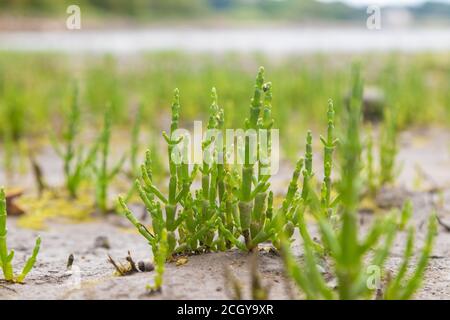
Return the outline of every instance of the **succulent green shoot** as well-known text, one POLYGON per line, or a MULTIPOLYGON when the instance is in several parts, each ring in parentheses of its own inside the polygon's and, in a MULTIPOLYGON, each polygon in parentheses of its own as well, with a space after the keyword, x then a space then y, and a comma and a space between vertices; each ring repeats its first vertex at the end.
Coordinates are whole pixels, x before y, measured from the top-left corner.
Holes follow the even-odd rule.
MULTIPOLYGON (((76 85, 74 88, 73 98, 69 115, 69 120, 67 132, 65 133, 66 149, 64 160, 64 172, 66 177, 70 177, 71 173, 71 162, 75 157, 75 148, 74 143, 79 129, 80 113, 78 93, 78 88, 76 85)), ((74 192, 73 187, 68 180, 68 188, 72 194, 74 192)))
MULTIPOLYGON (((429 219, 428 224, 428 229, 425 241, 424 247, 422 249, 415 271, 409 279, 403 290, 398 298, 404 300, 409 299, 420 286, 430 255, 431 255, 434 241, 437 231, 437 220, 435 214, 432 214, 429 219)), ((407 253, 408 253, 405 249, 405 257, 407 253)))
POLYGON ((7 243, 7 231, 6 222, 7 218, 6 201, 6 197, 3 187, 0 190, 0 258, 1 264, 3 271, 4 277, 6 281, 12 281, 14 277, 11 259, 13 255, 13 251, 8 252, 7 243))
POLYGON ((147 288, 152 292, 157 292, 161 291, 163 282, 163 278, 165 267, 165 262, 167 258, 169 251, 169 242, 167 230, 163 229, 161 233, 161 237, 159 241, 153 248, 154 259, 155 265, 155 272, 154 281, 153 285, 148 285, 147 288))
POLYGON ((133 176, 138 172, 139 165, 138 164, 138 159, 137 159, 139 151, 139 140, 140 130, 142 122, 143 110, 143 103, 140 103, 138 106, 133 125, 131 134, 130 157, 131 172, 133 176))
POLYGON ((76 198, 79 192, 80 185, 87 177, 87 170, 95 160, 98 146, 96 142, 86 150, 82 147, 77 147, 77 139, 80 133, 81 121, 81 111, 79 101, 79 90, 78 85, 74 85, 70 107, 67 118, 67 129, 63 134, 63 140, 64 146, 60 146, 53 135, 50 135, 52 144, 56 153, 63 161, 63 169, 65 180, 65 186, 71 197, 76 198))
POLYGON ((107 213, 109 209, 108 198, 108 191, 111 182, 121 170, 126 159, 125 154, 113 167, 109 168, 108 159, 110 155, 111 139, 111 129, 112 123, 111 114, 111 106, 108 107, 104 115, 103 128, 97 140, 99 155, 96 163, 93 163, 93 169, 95 176, 96 200, 96 204, 99 210, 103 213, 107 213))
POLYGON ((14 249, 8 252, 7 241, 7 228, 6 223, 7 218, 6 197, 3 187, 0 190, 0 267, 2 268, 5 281, 22 283, 29 272, 30 272, 34 265, 40 248, 41 240, 39 236, 36 240, 36 243, 31 257, 27 261, 20 275, 16 277, 14 273, 12 265, 12 261, 14 257, 14 249))
POLYGON ((393 105, 385 109, 380 138, 379 152, 380 158, 380 185, 394 182, 396 177, 396 159, 398 151, 398 113, 396 105, 393 105))
POLYGON ((404 203, 400 216, 399 229, 404 231, 409 221, 413 214, 413 209, 412 202, 409 200, 408 200, 404 203))
POLYGON ((129 209, 121 196, 118 199, 119 204, 124 212, 126 217, 136 228, 142 236, 144 236, 151 245, 153 245, 155 239, 154 237, 143 224, 141 224, 129 209))
POLYGON ((355 65, 352 71, 352 92, 350 101, 347 107, 345 127, 345 138, 341 145, 341 173, 340 190, 342 228, 339 237, 339 241, 342 253, 341 262, 337 269, 337 274, 339 286, 339 295, 344 299, 351 299, 352 295, 351 289, 353 284, 358 278, 362 262, 358 255, 357 239, 358 225, 357 213, 359 198, 359 180, 361 147, 360 136, 361 109, 363 85, 360 76, 359 66, 355 65))
POLYGON ((248 128, 255 129, 257 129, 258 119, 259 119, 262 106, 262 102, 261 100, 263 92, 264 78, 264 68, 260 66, 256 79, 253 98, 252 98, 251 102, 250 113, 250 117, 248 123, 248 128))
POLYGON ((368 130, 366 146, 367 145, 366 157, 367 175, 367 179, 368 187, 370 195, 374 196, 376 192, 377 186, 377 184, 375 180, 375 172, 373 156, 373 134, 371 126, 369 130, 368 130))
POLYGON ((304 168, 302 173, 303 175, 303 186, 301 195, 302 199, 306 202, 308 198, 308 194, 309 182, 313 176, 312 165, 313 158, 312 149, 312 135, 311 131, 307 131, 306 143, 306 147, 304 163, 304 168))
POLYGON ((22 283, 25 278, 27 275, 32 269, 36 261, 38 253, 39 253, 41 243, 41 239, 39 236, 36 240, 35 246, 34 248, 31 256, 27 261, 21 273, 17 278, 16 282, 22 283))
POLYGON ((333 153, 337 145, 338 141, 335 137, 334 132, 334 119, 335 113, 333 103, 331 99, 328 101, 327 122, 327 134, 326 139, 321 136, 320 139, 324 147, 324 176, 322 188, 322 197, 321 202, 324 209, 329 210, 331 206, 331 183, 331 175, 333 164, 333 153))
MULTIPOLYGON (((311 131, 307 132, 305 156, 297 162, 285 196, 280 207, 274 211, 274 195, 270 188, 270 174, 262 174, 261 169, 269 164, 262 159, 271 153, 270 147, 265 151, 259 139, 256 164, 250 161, 250 138, 245 135, 244 146, 236 151, 243 153, 244 161, 243 166, 228 163, 206 162, 189 170, 184 164, 176 164, 170 153, 185 138, 173 136, 178 125, 180 109, 179 92, 175 90, 172 106, 172 122, 169 134, 163 134, 168 145, 170 177, 167 195, 154 185, 152 175, 152 164, 150 152, 146 153, 145 161, 141 168, 141 176, 136 182, 136 188, 152 220, 152 233, 140 223, 126 205, 123 199, 119 197, 119 203, 128 219, 151 245, 157 270, 153 289, 161 288, 164 263, 171 255, 183 253, 188 254, 210 251, 221 251, 235 247, 243 251, 252 251, 262 242, 269 241, 281 252, 288 273, 309 299, 355 299, 371 297, 372 292, 367 286, 367 260, 382 269, 391 249, 397 230, 406 224, 408 214, 412 209, 406 204, 401 218, 392 214, 376 220, 365 236, 361 237, 359 231, 358 213, 361 185, 361 161, 362 145, 360 136, 362 91, 363 87, 359 74, 359 69, 354 67, 352 79, 352 95, 344 114, 342 142, 339 149, 341 174, 340 179, 336 184, 338 196, 332 200, 333 185, 331 179, 334 152, 338 142, 335 136, 334 120, 335 114, 333 103, 329 100, 327 114, 327 136, 321 138, 324 149, 324 177, 319 195, 314 184, 312 162, 313 156, 311 131), (303 240, 304 261, 299 265, 290 250, 291 237, 297 227, 303 240), (311 237, 305 217, 306 213, 311 213, 319 228, 320 240, 311 237), (337 279, 337 290, 328 285, 320 266, 329 262, 328 271, 337 279), (201 186, 193 191, 192 185, 197 172, 201 171, 201 186), (303 174, 303 186, 299 187, 299 177, 303 174)), ((264 82, 264 71, 261 67, 256 80, 255 89, 250 106, 250 116, 245 122, 245 129, 269 129, 273 127, 272 110, 272 85, 264 82)), ((409 297, 416 290, 423 275, 432 242, 431 232, 422 252, 420 263, 411 281, 404 285, 405 269, 412 254, 413 236, 412 231, 409 236, 403 264, 384 297, 409 297)), ((223 109, 218 105, 217 91, 212 88, 207 129, 216 129, 223 133, 224 117, 223 109)), ((210 150, 216 142, 213 137, 206 137, 202 144, 202 151, 221 157, 227 157, 221 147, 210 150)))

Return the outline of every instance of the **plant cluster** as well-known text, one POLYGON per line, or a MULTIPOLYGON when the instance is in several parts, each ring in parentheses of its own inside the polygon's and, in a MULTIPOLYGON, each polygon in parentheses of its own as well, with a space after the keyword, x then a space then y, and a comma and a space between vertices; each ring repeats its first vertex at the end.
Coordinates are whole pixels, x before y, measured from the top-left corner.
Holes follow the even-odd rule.
MULTIPOLYGON (((154 177, 154 156, 150 150, 146 151, 144 163, 138 168, 139 128, 143 109, 140 105, 132 132, 131 155, 131 176, 140 171, 133 188, 138 194, 151 219, 151 228, 138 220, 126 204, 131 192, 125 199, 119 196, 118 203, 125 216, 148 242, 152 249, 156 274, 150 291, 159 291, 162 285, 165 262, 180 254, 193 254, 237 248, 245 252, 257 251, 260 244, 270 242, 282 255, 289 274, 308 299, 354 299, 371 297, 374 291, 377 298, 396 299, 409 299, 419 286, 428 261, 437 227, 435 217, 431 215, 424 245, 415 268, 410 272, 409 267, 414 251, 414 229, 408 225, 413 208, 408 201, 402 210, 376 219, 364 238, 360 235, 358 215, 362 186, 361 104, 363 87, 358 68, 353 71, 352 94, 343 113, 342 132, 339 140, 335 131, 335 110, 332 100, 328 102, 326 135, 320 137, 323 147, 323 179, 318 187, 313 168, 313 136, 309 130, 306 136, 305 156, 297 161, 285 195, 278 207, 274 204, 270 170, 272 151, 270 131, 274 124, 272 109, 272 83, 265 80, 264 69, 260 68, 257 75, 248 115, 241 128, 244 134, 227 141, 243 162, 237 164, 219 137, 225 137, 225 110, 219 104, 216 90, 212 88, 207 131, 202 141, 202 164, 191 165, 185 158, 189 153, 189 135, 179 134, 181 108, 179 90, 175 90, 172 104, 170 130, 162 133, 167 145, 169 177, 167 186, 158 187, 154 177), (384 267, 398 230, 407 230, 407 240, 403 260, 395 276, 385 272, 384 267), (291 250, 292 236, 297 229, 303 242, 303 261, 298 263, 291 250), (333 184, 332 175, 336 148, 339 153, 340 180, 333 184), (318 240, 310 231, 307 220, 309 214, 318 228, 318 240), (324 267, 338 284, 333 288, 322 271, 324 267), (367 270, 380 270, 374 285, 368 285, 373 278, 367 270), (266 140, 254 132, 260 131, 270 133, 266 140)), ((112 167, 109 162, 111 151, 111 128, 117 102, 104 113, 103 127, 97 139, 88 148, 78 146, 81 118, 78 90, 75 86, 62 147, 54 142, 56 151, 63 160, 66 189, 72 198, 77 198, 83 180, 92 183, 95 188, 96 206, 103 212, 109 212, 108 188, 123 166, 125 157, 112 167)), ((380 181, 374 182, 376 174, 373 165, 373 141, 369 139, 367 157, 369 190, 373 190, 380 184, 393 182, 397 146, 398 118, 397 109, 386 113, 380 148, 380 181)), ((21 274, 14 275, 11 262, 15 251, 8 252, 6 241, 6 206, 4 189, 0 193, 0 265, 7 281, 22 282, 33 266, 40 247, 40 237, 36 241, 35 247, 21 274)), ((254 278, 256 296, 267 297, 257 278, 254 278)))
POLYGON ((79 191, 80 185, 86 177, 87 173, 87 169, 94 162, 98 146, 95 144, 85 152, 84 146, 78 146, 77 141, 77 137, 79 136, 81 127, 81 111, 79 103, 79 91, 78 86, 74 85, 72 99, 67 117, 67 128, 63 134, 63 145, 59 145, 56 141, 55 137, 51 135, 54 149, 59 157, 63 160, 63 166, 65 181, 65 186, 69 194, 72 198, 76 198, 79 191))
MULTIPOLYGON (((168 145, 169 173, 170 174, 167 197, 153 182, 150 150, 146 154, 146 159, 141 168, 141 178, 136 181, 136 188, 152 219, 151 231, 138 221, 126 205, 123 199, 119 197, 119 202, 127 217, 152 246, 155 257, 160 257, 161 245, 166 253, 165 260, 174 254, 224 250, 236 247, 245 251, 254 250, 261 242, 272 241, 275 246, 279 246, 278 233, 285 232, 292 235, 294 227, 291 221, 281 222, 280 217, 290 213, 294 204, 294 195, 297 189, 297 183, 304 161, 299 161, 282 206, 276 211, 273 207, 273 193, 268 191, 270 186, 268 169, 271 149, 270 142, 265 149, 258 137, 256 148, 252 148, 249 135, 244 136, 236 148, 244 161, 240 165, 231 163, 223 146, 214 145, 214 136, 205 135, 202 146, 204 156, 202 165, 194 165, 191 169, 188 163, 175 161, 174 149, 188 136, 174 136, 179 126, 180 106, 179 91, 175 90, 172 106, 172 119, 169 133, 163 135, 168 145), (201 187, 195 190, 192 185, 200 171, 201 187)), ((273 123, 272 114, 272 85, 264 80, 264 69, 261 67, 257 76, 254 92, 250 107, 250 116, 245 122, 245 129, 260 129, 271 130, 273 123)), ((220 133, 224 134, 224 110, 218 106, 217 91, 213 89, 207 129, 213 129, 220 133)))
POLYGON ((105 111, 103 128, 97 140, 96 144, 99 150, 99 154, 96 152, 96 159, 93 160, 92 170, 94 174, 95 193, 96 205, 99 210, 103 213, 107 213, 110 209, 108 203, 108 190, 111 183, 120 171, 125 161, 126 157, 124 155, 114 166, 110 167, 108 160, 110 156, 111 140, 111 109, 110 107, 105 111))
MULTIPOLYGON (((186 137, 173 135, 178 128, 180 112, 179 93, 176 89, 172 109, 172 120, 169 134, 163 134, 168 144, 168 151, 170 172, 169 193, 167 197, 152 183, 151 156, 147 151, 145 163, 141 166, 141 179, 136 181, 136 187, 152 219, 151 231, 137 220, 120 197, 119 201, 127 217, 151 245, 158 264, 163 268, 163 262, 174 254, 216 250, 224 250, 236 247, 244 251, 254 250, 262 242, 271 241, 275 247, 281 249, 288 272, 308 298, 335 299, 353 299, 369 297, 374 288, 369 285, 370 275, 366 272, 372 267, 380 269, 380 279, 376 280, 377 294, 386 299, 409 299, 419 285, 430 253, 436 228, 434 216, 430 218, 428 233, 418 264, 413 273, 408 277, 407 272, 414 246, 414 230, 410 227, 403 261, 395 277, 390 276, 382 289, 380 283, 382 270, 398 230, 405 228, 412 209, 408 202, 398 219, 393 213, 377 220, 364 239, 360 241, 358 215, 361 185, 361 140, 360 136, 361 106, 363 87, 358 68, 354 68, 352 86, 352 95, 344 114, 343 124, 346 129, 339 143, 335 133, 335 113, 333 103, 329 101, 327 113, 327 136, 321 138, 324 148, 324 176, 319 196, 316 191, 312 163, 312 133, 307 133, 305 157, 298 161, 282 205, 275 211, 273 207, 273 194, 270 190, 270 175, 263 170, 269 163, 271 147, 264 153, 258 140, 256 164, 250 161, 251 151, 250 138, 246 135, 243 150, 237 150, 245 157, 241 166, 227 163, 227 152, 217 149, 223 162, 203 162, 202 166, 190 168, 186 163, 177 164, 173 158, 173 150, 186 137), (304 263, 298 264, 291 252, 290 239, 296 227, 303 241, 304 263), (335 191, 331 179, 334 152, 339 144, 341 177, 335 191), (316 241, 309 231, 305 217, 308 213, 314 217, 319 229, 320 241, 316 241), (320 263, 331 266, 333 275, 337 282, 337 290, 329 285, 321 271, 320 263), (199 170, 201 174, 201 188, 193 191, 193 183, 199 170), (303 178, 301 189, 299 182, 300 174, 303 178)), ((257 77, 249 117, 245 122, 245 129, 269 129, 273 126, 272 111, 272 84, 264 81, 264 71, 261 67, 257 77)), ((216 92, 213 88, 208 129, 223 130, 224 112, 218 105, 216 92)), ((211 157, 214 153, 208 147, 213 144, 213 137, 206 137, 203 142, 203 155, 211 157)), ((161 273, 158 273, 157 289, 161 284, 161 273)))
MULTIPOLYGON (((102 130, 92 144, 87 147, 79 144, 78 139, 81 128, 81 111, 79 101, 79 91, 78 86, 74 86, 71 104, 67 117, 67 128, 63 134, 63 142, 60 146, 56 141, 55 137, 51 136, 54 148, 58 156, 62 158, 66 189, 72 198, 76 198, 79 194, 82 182, 93 181, 96 190, 95 195, 96 205, 99 210, 104 213, 109 210, 108 203, 108 188, 112 181, 120 171, 123 166, 125 159, 124 155, 117 164, 110 168, 108 160, 110 156, 112 114, 110 106, 105 110, 102 130)), ((138 151, 133 150, 133 156, 138 151)))
POLYGON ((374 134, 372 126, 369 127, 367 131, 365 154, 366 153, 364 165, 367 188, 369 195, 374 196, 377 191, 382 187, 389 184, 394 184, 400 169, 396 162, 398 153, 398 135, 399 131, 398 126, 398 110, 394 107, 389 107, 384 109, 383 121, 380 126, 378 140, 378 165, 376 165, 374 157, 374 151, 375 147, 374 140, 374 134))
MULTIPOLYGON (((401 214, 395 213, 376 219, 364 238, 360 240, 358 213, 361 185, 361 143, 360 132, 362 85, 358 69, 354 69, 352 85, 352 97, 347 107, 343 123, 345 128, 340 145, 340 155, 341 176, 338 186, 338 200, 335 207, 327 209, 334 212, 338 219, 337 224, 332 224, 329 218, 329 212, 325 211, 314 190, 310 190, 307 200, 307 210, 314 217, 319 229, 320 243, 314 243, 306 225, 297 224, 303 241, 304 263, 298 264, 291 252, 289 242, 285 239, 283 243, 283 256, 289 273, 308 299, 357 299, 370 297, 375 292, 376 298, 395 299, 409 299, 419 286, 431 251, 437 225, 434 215, 430 217, 425 242, 416 266, 408 277, 408 269, 414 248, 414 229, 409 227, 404 257, 399 269, 395 275, 383 273, 383 269, 398 230, 405 228, 412 211, 411 203, 407 203, 401 214), (327 283, 325 276, 321 271, 320 262, 331 266, 330 272, 337 281, 336 289, 327 283), (381 282, 383 275, 385 280, 384 287, 381 282)), ((299 213, 303 215, 306 209, 299 213)))
MULTIPOLYGON (((333 102, 329 101, 327 113, 327 135, 321 138, 324 149, 324 176, 319 196, 316 191, 312 162, 312 133, 307 133, 305 157, 298 161, 284 199, 279 209, 274 209, 272 192, 270 190, 270 175, 263 170, 269 163, 271 146, 264 152, 258 139, 256 164, 250 161, 252 151, 249 136, 245 136, 244 146, 239 151, 245 160, 241 166, 226 162, 227 154, 220 149, 210 150, 215 139, 207 136, 203 142, 203 155, 207 157, 218 153, 223 162, 207 162, 191 168, 185 163, 178 164, 173 158, 174 148, 187 137, 173 135, 178 128, 180 113, 179 92, 175 91, 172 107, 172 120, 169 134, 162 133, 168 145, 170 176, 167 196, 155 186, 152 180, 151 155, 147 151, 145 163, 141 167, 141 178, 136 181, 136 187, 151 217, 152 225, 151 230, 136 219, 121 197, 119 202, 127 217, 151 245, 156 260, 162 272, 163 262, 178 253, 190 254, 205 251, 225 250, 236 247, 244 251, 255 250, 261 242, 271 241, 275 248, 281 249, 288 272, 308 298, 335 299, 355 299, 369 296, 373 289, 367 283, 371 279, 366 271, 369 265, 382 270, 398 229, 404 229, 412 210, 410 203, 406 205, 399 219, 393 214, 378 219, 363 240, 360 240, 358 213, 361 185, 361 147, 360 129, 362 92, 363 88, 358 69, 353 73, 352 94, 342 123, 346 129, 339 143, 335 133, 335 114, 333 102), (303 241, 304 263, 298 265, 290 249, 290 238, 297 227, 303 241), (341 177, 335 189, 332 183, 333 154, 339 144, 341 177), (337 291, 327 283, 319 263, 332 265, 332 273, 337 282, 337 291), (317 223, 321 237, 319 242, 309 232, 305 217, 310 213, 317 223), (193 191, 193 184, 199 171, 201 175, 201 187, 193 191), (371 255, 371 265, 366 262, 371 255), (303 178, 300 187, 300 174, 303 178)), ((409 298, 419 286, 431 249, 436 227, 435 218, 431 216, 426 241, 416 268, 411 276, 407 278, 407 270, 413 250, 414 234, 413 229, 408 229, 408 238, 403 262, 396 276, 390 277, 382 292, 383 298, 409 298)), ((249 118, 245 120, 245 129, 269 129, 273 126, 272 111, 272 84, 264 81, 264 68, 257 75, 253 97, 251 101, 249 118)), ((223 130, 224 112, 218 105, 216 92, 213 88, 208 129, 223 130)), ((161 273, 158 273, 157 289, 161 284, 161 273)))

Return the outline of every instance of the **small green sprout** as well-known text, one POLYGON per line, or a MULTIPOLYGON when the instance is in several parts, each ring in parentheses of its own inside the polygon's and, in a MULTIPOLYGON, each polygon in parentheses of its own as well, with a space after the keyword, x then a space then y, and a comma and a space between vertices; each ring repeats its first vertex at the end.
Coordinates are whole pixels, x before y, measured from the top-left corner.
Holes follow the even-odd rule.
POLYGON ((375 179, 375 175, 376 175, 374 166, 373 153, 373 135, 372 128, 371 126, 367 132, 366 151, 366 173, 367 179, 368 191, 371 196, 374 196, 377 190, 377 183, 375 179))
POLYGON ((408 266, 414 250, 414 229, 410 228, 408 231, 408 236, 404 254, 403 261, 397 273, 397 276, 389 282, 385 291, 384 296, 385 299, 396 300, 405 300, 410 299, 416 290, 420 287, 429 258, 432 252, 433 243, 437 232, 437 220, 435 215, 432 215, 429 220, 427 233, 424 246, 416 264, 416 267, 408 278, 407 277, 408 266))
POLYGON ((161 239, 158 244, 154 251, 155 272, 156 272, 153 285, 148 285, 147 288, 150 292, 160 292, 162 288, 164 271, 165 267, 166 258, 168 254, 168 242, 167 233, 164 229, 161 234, 161 239))
POLYGON ((331 178, 331 174, 333 166, 333 154, 336 147, 338 143, 338 139, 335 138, 334 131, 334 119, 335 113, 333 103, 331 99, 328 101, 327 122, 327 134, 326 138, 321 136, 320 139, 324 147, 324 158, 323 162, 324 170, 324 177, 322 186, 322 190, 321 203, 325 210, 330 211, 332 202, 331 195, 332 183, 331 178))
POLYGON ((380 186, 388 183, 393 183, 397 175, 396 170, 396 159, 398 151, 398 112, 397 107, 391 105, 391 108, 387 108, 384 113, 384 119, 381 130, 380 143, 380 152, 379 150, 380 158, 380 186))
POLYGON ((124 156, 111 168, 109 168, 108 159, 110 155, 111 139, 111 110, 109 106, 104 115, 104 119, 103 128, 97 141, 98 150, 100 155, 96 154, 98 160, 93 162, 92 166, 95 178, 96 196, 96 204, 99 210, 103 213, 107 213, 109 209, 108 204, 108 191, 110 183, 120 171, 125 161, 126 157, 124 156))
POLYGON ((412 202, 409 200, 407 200, 404 204, 400 214, 399 229, 401 230, 405 230, 408 222, 412 216, 413 212, 412 202))
POLYGON ((4 279, 9 282, 13 282, 22 283, 29 272, 30 272, 34 265, 40 248, 41 242, 41 238, 39 237, 37 238, 31 257, 27 261, 20 274, 16 276, 13 271, 12 262, 14 255, 14 249, 8 252, 7 243, 7 229, 6 225, 7 219, 6 200, 6 196, 3 187, 0 190, 0 266, 3 271, 4 279))
POLYGON ((63 159, 63 167, 65 179, 65 185, 67 190, 72 198, 76 198, 78 194, 80 185, 83 180, 87 178, 87 169, 92 164, 95 159, 97 148, 97 144, 92 145, 86 152, 82 146, 77 147, 77 138, 80 132, 80 128, 81 112, 79 104, 79 90, 77 85, 74 85, 72 99, 67 120, 67 130, 64 132, 63 137, 64 146, 60 146, 53 135, 50 135, 54 149, 58 156, 63 159))
POLYGON ((139 103, 133 124, 131 135, 130 155, 131 175, 133 176, 139 172, 139 166, 137 157, 139 152, 139 138, 143 112, 143 103, 139 103))

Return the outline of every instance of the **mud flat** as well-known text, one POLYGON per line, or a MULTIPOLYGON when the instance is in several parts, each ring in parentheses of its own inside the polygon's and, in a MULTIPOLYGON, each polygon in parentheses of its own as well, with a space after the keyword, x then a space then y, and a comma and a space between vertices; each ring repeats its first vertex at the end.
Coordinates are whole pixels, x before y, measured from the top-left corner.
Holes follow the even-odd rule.
MULTIPOLYGON (((250 282, 249 255, 235 250, 187 257, 187 263, 177 266, 175 262, 167 264, 162 293, 148 295, 146 285, 152 282, 153 272, 143 272, 124 277, 114 276, 114 269, 107 259, 108 254, 117 260, 124 261, 129 250, 135 260, 151 258, 151 250, 147 243, 128 223, 124 218, 117 215, 111 215, 105 218, 93 218, 91 222, 76 223, 48 222, 45 230, 37 231, 18 227, 16 217, 9 217, 8 245, 16 250, 15 263, 22 266, 37 234, 42 236, 42 248, 36 264, 23 285, 0 282, 0 299, 225 299, 233 297, 224 275, 226 267, 243 283, 245 298, 249 297, 248 286, 250 282), (75 255, 71 271, 66 268, 69 254, 75 255)), ((448 169, 450 165, 449 149, 443 149, 442 145, 447 145, 450 132, 439 129, 409 131, 402 134, 399 161, 403 165, 397 185, 381 191, 376 201, 379 206, 394 207, 410 197, 414 206, 413 222, 417 229, 417 249, 421 248, 426 229, 425 223, 429 214, 435 210, 444 222, 450 224, 450 178, 448 169)), ((450 233, 441 226, 437 235, 434 248, 422 287, 416 295, 416 299, 450 299, 450 233)), ((263 246, 259 252, 259 271, 264 283, 270 287, 270 299, 291 299, 300 297, 295 288, 285 277, 281 258, 263 246)), ((401 259, 406 238, 405 232, 399 232, 386 268, 395 271, 401 259)), ((360 215, 360 222, 363 233, 375 215, 380 213, 363 210, 360 215)), ((274 184, 281 188, 286 185, 289 177, 281 172, 274 184)), ((297 234, 294 249, 298 259, 302 260, 301 244, 297 234)))
MULTIPOLYGON (((135 260, 145 259, 151 256, 150 250, 143 238, 132 229, 125 228, 110 220, 76 224, 62 224, 52 223, 47 231, 39 231, 43 242, 43 248, 35 267, 29 275, 25 284, 1 284, 0 289, 0 299, 227 299, 234 296, 226 284, 225 270, 226 266, 242 283, 246 297, 249 297, 248 286, 250 282, 249 255, 235 250, 218 253, 210 253, 189 257, 186 264, 177 267, 175 262, 166 265, 165 282, 162 293, 149 295, 146 290, 146 285, 152 281, 153 272, 138 273, 123 277, 115 276, 113 266, 107 262, 107 253, 123 262, 129 250, 135 260), (110 245, 109 249, 94 246, 98 236, 106 236, 110 245), (68 257, 71 252, 74 256, 74 262, 71 273, 66 269, 68 257)), ((450 299, 450 234, 441 229, 437 237, 434 251, 421 290, 414 296, 419 299, 450 299)), ((290 299, 299 297, 294 286, 285 279, 281 258, 275 254, 262 249, 259 253, 259 271, 265 285, 270 286, 270 299, 290 299)), ((37 232, 19 228, 11 220, 10 227, 10 246, 16 248, 17 263, 22 265, 31 248, 23 244, 32 244, 37 232)), ((395 270, 401 260, 402 252, 406 237, 405 233, 400 233, 387 264, 388 269, 395 270)), ((418 226, 418 246, 421 245, 426 228, 421 227, 429 208, 424 206, 417 210, 414 219, 418 226)), ((429 195, 419 194, 414 196, 414 203, 419 207, 429 195)), ((301 260, 301 252, 298 239, 294 249, 301 260)), ((370 215, 362 219, 363 227, 369 224, 370 215)))

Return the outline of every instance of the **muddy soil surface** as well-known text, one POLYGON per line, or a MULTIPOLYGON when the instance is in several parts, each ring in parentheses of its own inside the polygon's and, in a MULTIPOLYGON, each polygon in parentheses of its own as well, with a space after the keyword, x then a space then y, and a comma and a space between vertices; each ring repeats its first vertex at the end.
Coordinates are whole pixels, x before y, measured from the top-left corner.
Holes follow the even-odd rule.
MULTIPOLYGON (((124 263, 128 250, 136 261, 151 258, 150 248, 144 239, 120 216, 112 215, 106 218, 94 218, 91 222, 73 223, 49 222, 46 230, 36 231, 17 227, 17 218, 9 217, 8 245, 16 251, 14 262, 16 269, 21 267, 31 252, 35 237, 40 234, 42 238, 42 247, 35 267, 28 276, 24 285, 0 283, 0 299, 223 299, 232 298, 233 294, 226 284, 225 268, 229 269, 243 284, 245 297, 249 298, 248 285, 250 281, 249 255, 236 250, 188 257, 187 263, 177 266, 175 262, 167 264, 162 293, 148 295, 146 285, 152 283, 154 272, 142 272, 124 277, 114 276, 114 269, 107 259, 107 254, 124 263), (70 272, 67 268, 67 261, 70 254, 74 254, 74 262, 70 272)), ((450 133, 439 129, 410 131, 402 134, 399 159, 402 169, 396 186, 382 191, 377 198, 378 204, 385 207, 395 206, 407 198, 413 199, 414 208, 413 221, 417 228, 417 253, 422 244, 426 229, 425 221, 434 208, 444 221, 450 222, 450 149, 448 144, 450 133)), ((440 227, 433 252, 421 290, 415 295, 416 299, 450 299, 450 233, 440 227)), ((288 299, 300 297, 294 285, 286 280, 280 256, 262 248, 259 253, 259 271, 264 283, 270 287, 270 299, 288 299)), ((400 231, 386 267, 395 270, 401 260, 406 234, 400 231)), ((281 194, 288 182, 291 170, 283 167, 274 184, 281 194)), ((360 213, 362 230, 366 230, 373 219, 374 213, 360 213)), ((301 260, 301 244, 297 237, 293 250, 301 260)), ((316 168, 320 167, 321 158, 317 155, 316 168)))

